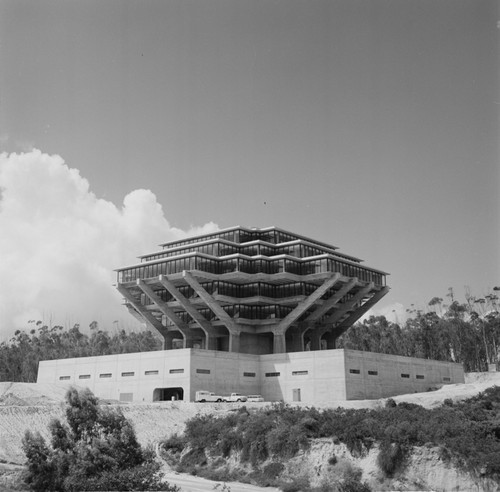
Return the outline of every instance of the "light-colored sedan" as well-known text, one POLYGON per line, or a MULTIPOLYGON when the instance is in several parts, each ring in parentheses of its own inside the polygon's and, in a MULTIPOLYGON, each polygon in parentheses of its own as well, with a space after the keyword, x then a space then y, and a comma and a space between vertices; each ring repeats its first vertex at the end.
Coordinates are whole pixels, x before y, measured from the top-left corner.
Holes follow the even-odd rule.
POLYGON ((250 402, 264 402, 264 398, 260 395, 249 395, 247 401, 250 402))

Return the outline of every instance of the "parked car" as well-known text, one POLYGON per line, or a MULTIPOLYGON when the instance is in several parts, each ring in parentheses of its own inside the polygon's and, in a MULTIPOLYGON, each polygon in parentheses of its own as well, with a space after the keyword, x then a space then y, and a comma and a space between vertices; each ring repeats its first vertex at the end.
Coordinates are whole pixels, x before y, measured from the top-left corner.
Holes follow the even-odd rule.
POLYGON ((229 396, 225 396, 223 397, 223 401, 228 402, 246 402, 247 400, 247 396, 242 395, 238 393, 231 393, 231 395, 229 396))
POLYGON ((260 395, 249 395, 247 399, 248 402, 264 402, 264 398, 260 395))
POLYGON ((195 401, 198 402, 220 402, 224 401, 222 396, 216 395, 215 393, 207 391, 201 390, 196 392, 195 397, 195 401))

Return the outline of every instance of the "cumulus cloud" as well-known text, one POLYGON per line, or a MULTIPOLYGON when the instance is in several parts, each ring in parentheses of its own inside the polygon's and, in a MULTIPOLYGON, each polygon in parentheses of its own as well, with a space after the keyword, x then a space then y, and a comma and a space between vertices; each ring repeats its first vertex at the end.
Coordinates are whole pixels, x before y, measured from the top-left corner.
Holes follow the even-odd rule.
POLYGON ((148 190, 134 190, 125 197, 121 208, 110 202, 96 197, 90 190, 88 181, 82 177, 77 169, 69 168, 60 156, 44 154, 37 149, 26 153, 14 154, 0 154, 0 339, 6 339, 16 328, 26 328, 28 320, 32 319, 65 326, 80 323, 83 327, 96 320, 102 328, 112 328, 114 320, 122 320, 122 326, 134 326, 134 321, 121 304, 120 296, 112 285, 116 279, 113 269, 135 263, 137 255, 154 251, 158 244, 190 235, 217 230, 216 224, 210 223, 185 231, 171 226, 154 194, 148 190))

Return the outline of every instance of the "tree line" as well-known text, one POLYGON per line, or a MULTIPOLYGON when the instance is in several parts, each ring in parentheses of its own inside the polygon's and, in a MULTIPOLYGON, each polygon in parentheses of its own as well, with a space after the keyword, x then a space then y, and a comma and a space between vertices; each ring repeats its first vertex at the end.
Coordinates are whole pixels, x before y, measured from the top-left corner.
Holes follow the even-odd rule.
POLYGON ((90 335, 82 333, 80 325, 76 323, 71 329, 65 329, 61 326, 50 327, 39 321, 33 322, 34 326, 29 332, 17 330, 11 339, 0 344, 0 381, 27 382, 36 382, 39 361, 66 358, 96 356, 114 354, 160 350, 162 346, 160 341, 148 330, 128 333, 123 330, 113 334, 99 329, 96 322, 90 323, 90 335))
MULTIPOLYGON (((464 367, 465 372, 488 371, 488 364, 498 364, 500 345, 500 316, 498 298, 495 292, 479 299, 471 296, 466 296, 466 302, 461 303, 454 299, 453 291, 449 289, 450 304, 445 304, 442 298, 434 297, 429 302, 426 311, 411 309, 407 310, 409 317, 404 323, 390 322, 383 316, 372 316, 360 323, 356 324, 340 337, 337 346, 343 348, 461 363, 464 367)), ((497 286, 494 290, 500 290, 497 286)))

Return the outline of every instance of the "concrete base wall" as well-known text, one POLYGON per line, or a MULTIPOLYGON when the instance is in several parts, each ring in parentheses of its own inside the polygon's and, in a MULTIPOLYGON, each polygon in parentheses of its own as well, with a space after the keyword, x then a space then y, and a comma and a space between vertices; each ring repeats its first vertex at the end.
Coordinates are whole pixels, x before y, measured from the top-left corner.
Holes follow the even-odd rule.
POLYGON ((260 389, 259 376, 259 356, 247 354, 200 350, 191 350, 191 390, 189 398, 192 402, 195 398, 196 391, 203 390, 211 391, 221 396, 228 395, 233 392, 239 392, 246 395, 251 394, 258 394, 260 389))
POLYGON ((347 399, 351 400, 362 399, 372 399, 383 398, 403 394, 429 391, 444 384, 457 383, 464 383, 464 372, 461 364, 414 358, 349 350, 345 350, 345 364, 347 399))
POLYGON ((299 352, 280 354, 271 354, 260 356, 261 366, 261 392, 265 399, 271 401, 282 400, 287 402, 300 401, 315 403, 346 399, 344 352, 343 350, 299 352))
POLYGON ((464 382, 463 368, 459 364, 340 349, 259 355, 196 349, 174 350, 67 359, 40 362, 37 382, 71 384, 89 388, 100 398, 128 401, 148 402, 172 398, 193 401, 197 390, 208 390, 222 396, 235 392, 246 394, 261 394, 266 401, 305 402, 313 404, 356 399, 372 399, 422 391, 445 384, 464 382))

